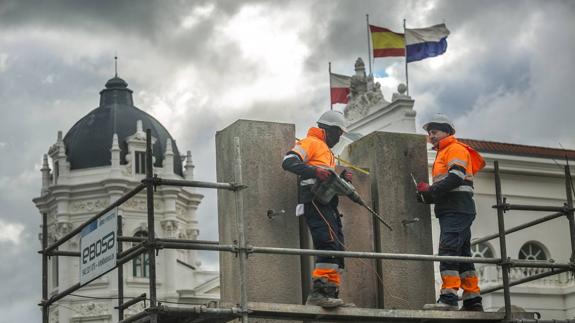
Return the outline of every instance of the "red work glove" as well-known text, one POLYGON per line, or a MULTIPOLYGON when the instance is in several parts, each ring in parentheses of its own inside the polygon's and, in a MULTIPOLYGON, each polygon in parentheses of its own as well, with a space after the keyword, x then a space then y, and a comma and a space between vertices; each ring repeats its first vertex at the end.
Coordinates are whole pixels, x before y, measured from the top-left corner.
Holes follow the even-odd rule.
POLYGON ((346 181, 350 183, 352 183, 353 175, 352 173, 345 169, 340 173, 340 177, 344 179, 346 181))
POLYGON ((417 184, 417 191, 421 193, 429 192, 430 186, 430 185, 424 182, 421 182, 417 184))
POLYGON ((331 175, 331 173, 327 170, 323 168, 319 167, 317 167, 315 171, 316 178, 321 182, 326 181, 331 175))

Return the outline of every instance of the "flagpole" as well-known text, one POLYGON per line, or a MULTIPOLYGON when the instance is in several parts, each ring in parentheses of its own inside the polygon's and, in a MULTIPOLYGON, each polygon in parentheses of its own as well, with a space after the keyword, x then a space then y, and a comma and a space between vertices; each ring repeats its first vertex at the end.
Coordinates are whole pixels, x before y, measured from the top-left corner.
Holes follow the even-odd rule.
POLYGON ((409 86, 408 71, 407 54, 407 50, 406 31, 406 20, 404 17, 403 21, 404 35, 404 39, 405 57, 405 67, 406 85, 406 91, 408 97, 409 95, 409 86))
POLYGON ((368 58, 369 72, 370 76, 372 73, 371 54, 371 47, 370 42, 371 44, 370 37, 370 31, 369 20, 369 16, 370 15, 366 14, 367 32, 368 53, 368 58))
POLYGON ((331 87, 332 89, 331 78, 331 62, 329 62, 329 91, 330 93, 329 98, 330 106, 330 110, 333 110, 332 95, 331 91, 332 93, 331 87))

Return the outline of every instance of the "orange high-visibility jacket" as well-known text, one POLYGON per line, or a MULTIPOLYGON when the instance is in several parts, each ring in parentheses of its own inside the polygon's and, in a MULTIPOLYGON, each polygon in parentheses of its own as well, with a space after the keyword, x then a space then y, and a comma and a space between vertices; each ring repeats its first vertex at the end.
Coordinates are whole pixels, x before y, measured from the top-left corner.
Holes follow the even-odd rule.
POLYGON ((432 171, 433 183, 430 189, 431 194, 435 203, 435 214, 438 216, 445 213, 455 212, 475 214, 475 206, 472 198, 473 194, 473 176, 486 165, 484 160, 477 152, 467 145, 460 142, 452 135, 440 140, 436 158, 434 162, 432 171))
POLYGON ((307 137, 297 141, 295 145, 291 151, 295 152, 307 166, 319 166, 331 168, 335 168, 335 159, 332 152, 325 142, 325 130, 315 127, 313 127, 308 130, 307 137))
MULTIPOLYGON (((306 166, 322 167, 335 169, 335 157, 325 141, 326 135, 325 130, 313 127, 308 130, 307 137, 298 141, 288 154, 292 153, 297 155, 306 166)), ((298 189, 299 203, 304 203, 311 202, 314 196, 310 189, 316 181, 315 176, 300 176, 298 189)))

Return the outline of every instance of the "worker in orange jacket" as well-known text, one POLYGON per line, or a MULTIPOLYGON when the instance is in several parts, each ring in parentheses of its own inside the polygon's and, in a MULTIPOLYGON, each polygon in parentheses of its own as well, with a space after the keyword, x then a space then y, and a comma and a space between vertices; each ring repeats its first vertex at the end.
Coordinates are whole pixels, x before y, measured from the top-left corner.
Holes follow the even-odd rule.
MULTIPOLYGON (((342 113, 334 111, 327 111, 321 115, 317 122, 318 126, 310 128, 305 138, 296 142, 295 146, 286 154, 282 164, 283 169, 299 175, 297 215, 303 215, 311 233, 314 248, 320 250, 344 251, 344 238, 342 224, 337 206, 339 201, 336 195, 327 205, 315 200, 311 188, 317 182, 326 180, 332 175, 328 169, 335 169, 335 158, 330 148, 338 143, 342 134, 346 131, 345 119, 342 113)), ((343 301, 338 297, 341 280, 340 274, 344 267, 344 261, 343 257, 323 256, 317 256, 315 262, 315 267, 312 273, 312 288, 305 305, 315 305, 330 308, 344 305, 343 301)), ((351 182, 351 173, 344 171, 340 176, 351 182)))
MULTIPOLYGON (((437 152, 432 171, 433 185, 422 182, 417 185, 418 192, 422 195, 425 202, 435 204, 434 212, 439 221, 440 227, 440 239, 438 251, 439 256, 460 256, 471 257, 470 241, 471 237, 471 226, 476 214, 475 204, 473 198, 473 176, 486 165, 483 158, 472 148, 460 142, 454 137, 455 128, 452 122, 443 114, 436 114, 431 121, 426 123, 422 128, 428 133, 430 141, 437 152)), ((462 297, 463 301, 462 311, 483 311, 477 274, 473 263, 440 262, 440 272, 442 280, 442 287, 438 301, 434 304, 426 304, 423 309, 438 310, 458 310, 458 289, 463 289, 462 297)))

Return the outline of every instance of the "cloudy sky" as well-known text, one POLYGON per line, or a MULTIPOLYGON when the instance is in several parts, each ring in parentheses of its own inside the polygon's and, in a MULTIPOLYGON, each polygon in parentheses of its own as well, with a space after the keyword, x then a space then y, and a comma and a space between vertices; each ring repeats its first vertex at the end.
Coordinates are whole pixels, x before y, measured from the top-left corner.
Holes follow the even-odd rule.
MULTIPOLYGON (((443 56, 410 64, 410 92, 415 101, 418 126, 434 112, 444 112, 453 118, 462 137, 575 149, 575 103, 573 54, 575 50, 575 1, 308 1, 44 1, 0 0, 0 156, 0 275, 2 281, 0 302, 1 322, 31 322, 40 320, 40 313, 36 305, 40 299, 39 214, 30 199, 39 196, 41 157, 55 141, 58 129, 67 132, 75 122, 98 105, 99 92, 114 73, 114 54, 119 56, 118 72, 133 91, 136 106, 152 114, 170 130, 181 151, 193 150, 197 179, 215 181, 215 133, 239 118, 295 123, 299 137, 328 106, 328 61, 336 73, 352 75, 355 58, 367 56, 365 15, 369 13, 371 23, 401 32, 404 17, 408 27, 424 27, 444 22, 450 30, 447 52, 443 56)), ((403 60, 396 58, 375 60, 374 71, 382 85, 385 98, 389 100, 397 85, 405 80, 403 60)), ((200 212, 203 239, 215 239, 216 221, 213 211, 215 195, 206 191, 205 207, 200 212)), ((213 265, 212 259, 206 258, 205 265, 213 265)))

